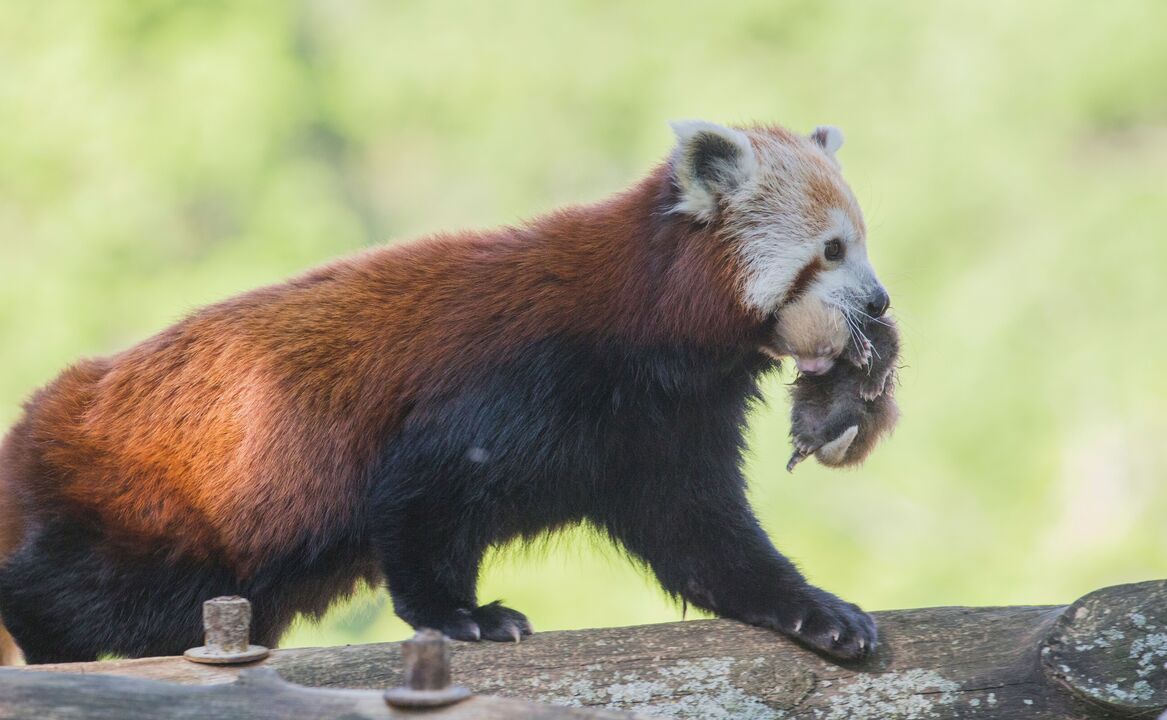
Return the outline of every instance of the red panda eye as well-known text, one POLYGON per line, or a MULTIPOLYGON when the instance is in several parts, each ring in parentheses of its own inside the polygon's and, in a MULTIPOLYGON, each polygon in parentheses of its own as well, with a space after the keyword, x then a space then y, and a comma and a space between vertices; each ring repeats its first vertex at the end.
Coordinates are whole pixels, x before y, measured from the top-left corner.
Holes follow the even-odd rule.
POLYGON ((842 259, 844 255, 844 245, 841 239, 837 238, 832 238, 826 242, 824 252, 825 258, 830 261, 837 261, 842 259))

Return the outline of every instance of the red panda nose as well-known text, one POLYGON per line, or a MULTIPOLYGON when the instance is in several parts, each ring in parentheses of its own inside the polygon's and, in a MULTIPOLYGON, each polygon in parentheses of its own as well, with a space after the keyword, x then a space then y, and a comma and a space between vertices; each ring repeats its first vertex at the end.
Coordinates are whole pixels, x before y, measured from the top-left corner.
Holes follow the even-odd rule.
POLYGON ((885 289, 879 287, 873 295, 868 300, 865 307, 866 313, 872 318, 878 318, 885 314, 890 305, 890 298, 885 289))

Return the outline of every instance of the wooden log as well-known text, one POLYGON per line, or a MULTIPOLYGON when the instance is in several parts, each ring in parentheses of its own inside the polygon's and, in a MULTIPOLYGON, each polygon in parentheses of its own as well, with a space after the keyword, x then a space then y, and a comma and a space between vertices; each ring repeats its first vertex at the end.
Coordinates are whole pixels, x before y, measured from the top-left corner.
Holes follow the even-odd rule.
POLYGON ((1052 632, 1042 647, 1042 660, 1047 674, 1069 687, 1083 697, 1117 711, 1152 716, 1163 710, 1167 702, 1167 593, 1163 584, 1148 584, 1115 587, 1088 595, 1076 602, 1060 616, 1052 632))
MULTIPOLYGON (((877 654, 863 663, 839 666, 771 632, 725 620, 705 620, 637 627, 541 633, 516 644, 453 643, 453 680, 473 691, 571 706, 626 710, 673 718, 805 718, 818 720, 882 718, 1067 718, 1156 717, 1167 705, 1167 580, 1102 589, 1067 607, 934 608, 876 613, 882 639, 877 654)), ((275 651, 261 665, 275 669, 288 681, 315 687, 388 688, 402 683, 399 642, 366 645, 275 651)), ((175 658, 150 659, 37 667, 43 671, 125 674, 196 684, 230 683, 240 670, 197 665, 175 658)))
POLYGON ((213 720, 317 720, 321 718, 344 718, 348 720, 379 720, 423 717, 445 720, 626 720, 631 715, 602 710, 563 708, 507 698, 473 697, 450 706, 423 711, 398 709, 388 705, 380 691, 307 688, 286 682, 272 669, 245 670, 233 683, 207 686, 191 686, 135 678, 98 675, 34 673, 0 669, 0 720, 213 720))

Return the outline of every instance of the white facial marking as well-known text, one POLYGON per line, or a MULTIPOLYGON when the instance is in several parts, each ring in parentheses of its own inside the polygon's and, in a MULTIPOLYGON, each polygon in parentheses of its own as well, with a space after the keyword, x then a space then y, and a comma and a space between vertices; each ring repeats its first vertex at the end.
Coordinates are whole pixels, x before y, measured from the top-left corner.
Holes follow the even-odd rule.
POLYGON ((820 237, 820 246, 831 238, 838 238, 844 241, 845 255, 842 261, 820 273, 811 292, 820 296, 823 301, 832 304, 847 304, 848 296, 855 293, 858 289, 870 286, 875 275, 866 257, 865 246, 849 215, 840 208, 832 208, 828 213, 831 221, 829 230, 820 237))
POLYGON ((830 237, 838 237, 849 243, 854 242, 858 240, 858 233, 852 221, 844 209, 837 207, 833 207, 827 212, 831 222, 831 226, 826 235, 830 237))
POLYGON ((763 226, 753 227, 737 236, 746 274, 744 296, 746 305, 766 313, 776 310, 801 270, 814 259, 820 251, 817 247, 812 247, 800 236, 795 227, 784 227, 776 223, 768 227, 763 226))

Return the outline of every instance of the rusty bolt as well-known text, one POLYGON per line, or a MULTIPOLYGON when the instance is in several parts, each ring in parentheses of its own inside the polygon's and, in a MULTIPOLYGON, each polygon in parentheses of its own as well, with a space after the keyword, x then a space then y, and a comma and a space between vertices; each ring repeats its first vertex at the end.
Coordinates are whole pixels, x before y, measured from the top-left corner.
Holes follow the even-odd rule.
POLYGON ((264 658, 270 653, 267 647, 250 644, 250 627, 252 614, 250 602, 242 597, 231 596, 214 598, 203 603, 203 620, 205 635, 205 645, 187 650, 184 655, 188 660, 208 664, 233 664, 249 662, 264 658))
POLYGON ((457 702, 471 696, 470 691, 464 687, 450 685, 450 651, 448 642, 442 633, 436 630, 423 628, 417 631, 412 639, 405 641, 402 646, 402 656, 404 664, 405 685, 385 691, 386 702, 397 707, 412 708, 439 707, 457 702))

